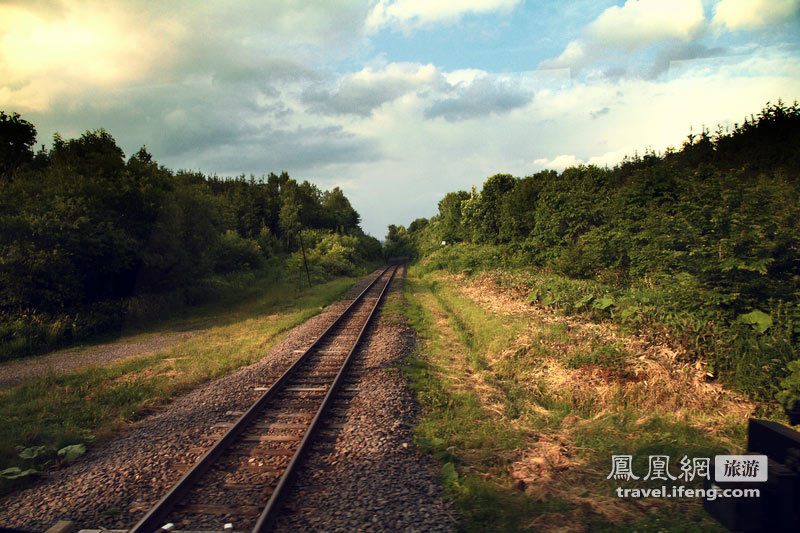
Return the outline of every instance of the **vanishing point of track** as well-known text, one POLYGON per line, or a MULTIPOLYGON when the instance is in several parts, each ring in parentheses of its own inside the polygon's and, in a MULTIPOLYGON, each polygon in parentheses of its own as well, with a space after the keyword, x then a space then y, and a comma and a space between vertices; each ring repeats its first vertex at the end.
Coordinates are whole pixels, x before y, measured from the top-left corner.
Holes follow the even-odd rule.
POLYGON ((320 426, 346 374, 355 353, 395 274, 397 266, 388 266, 353 301, 340 315, 218 440, 132 529, 131 533, 152 533, 170 522, 179 525, 178 529, 222 530, 225 523, 230 523, 238 532, 248 528, 255 532, 269 531, 280 509, 281 498, 315 433, 320 426))

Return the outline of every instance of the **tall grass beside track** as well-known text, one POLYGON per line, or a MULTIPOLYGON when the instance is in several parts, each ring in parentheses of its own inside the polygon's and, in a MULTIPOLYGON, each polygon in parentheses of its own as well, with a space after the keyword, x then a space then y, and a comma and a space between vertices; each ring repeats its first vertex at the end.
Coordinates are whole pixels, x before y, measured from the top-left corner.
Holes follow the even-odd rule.
POLYGON ((686 360, 702 360, 709 377, 718 380, 757 401, 757 415, 762 416, 775 416, 780 407, 775 400, 776 393, 781 389, 780 380, 787 375, 787 363, 799 358, 796 339, 800 317, 800 303, 770 299, 761 306, 770 317, 766 331, 760 331, 758 325, 744 321, 729 309, 714 303, 713 291, 701 288, 691 277, 682 275, 616 280, 612 272, 594 279, 573 279, 544 268, 535 268, 509 248, 498 245, 478 245, 461 243, 440 248, 429 254, 420 264, 424 271, 442 270, 452 273, 491 276, 499 288, 517 293, 533 305, 551 309, 564 315, 579 316, 595 321, 613 322, 627 332, 655 337, 668 337, 675 344, 679 344, 686 360))
MULTIPOLYGON (((299 291, 294 280, 256 280, 249 289, 237 295, 236 303, 229 299, 194 309, 186 316, 153 326, 153 331, 161 331, 203 328, 202 332, 185 342, 156 354, 129 359, 64 375, 52 375, 27 381, 0 393, 0 471, 10 468, 45 470, 64 461, 55 452, 64 446, 104 439, 148 411, 182 392, 259 360, 294 327, 320 312, 324 306, 339 299, 359 278, 341 277, 299 291), (20 456, 20 451, 38 449, 35 458, 26 459, 20 456)), ((0 478, 0 495, 24 484, 27 477, 14 480, 0 478)))
MULTIPOLYGON (((441 477, 447 496, 454 500, 462 514, 460 528, 465 531, 561 530, 712 531, 722 529, 703 512, 701 499, 618 499, 615 489, 661 486, 664 482, 609 481, 612 454, 632 454, 634 472, 642 478, 647 472, 649 455, 670 455, 673 475, 679 473, 679 459, 741 452, 745 442, 745 423, 754 406, 742 396, 704 379, 705 367, 681 362, 672 349, 622 330, 609 322, 561 315, 518 294, 502 290, 502 283, 490 276, 454 275, 417 266, 410 268, 406 283, 407 317, 423 341, 405 369, 424 411, 416 436, 418 446, 435 454, 442 466, 441 477)), ((700 487, 697 479, 686 486, 700 487)))

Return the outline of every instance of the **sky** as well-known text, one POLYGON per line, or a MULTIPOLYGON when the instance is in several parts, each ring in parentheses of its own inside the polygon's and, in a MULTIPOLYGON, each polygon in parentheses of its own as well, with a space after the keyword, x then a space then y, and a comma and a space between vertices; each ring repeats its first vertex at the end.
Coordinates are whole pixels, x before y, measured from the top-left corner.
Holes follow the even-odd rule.
POLYGON ((129 156, 144 145, 161 165, 227 176, 288 172, 294 179, 310 181, 325 190, 339 185, 361 216, 363 229, 382 239, 388 224, 403 224, 436 214, 438 201, 449 191, 468 190, 498 172, 523 177, 547 168, 561 169, 578 164, 615 165, 626 155, 681 146, 690 131, 732 127, 771 102, 800 100, 800 0, 339 0, 225 1, 0 0, 0 110, 19 113, 38 128, 38 143, 50 145, 55 132, 68 139, 104 127, 129 156))

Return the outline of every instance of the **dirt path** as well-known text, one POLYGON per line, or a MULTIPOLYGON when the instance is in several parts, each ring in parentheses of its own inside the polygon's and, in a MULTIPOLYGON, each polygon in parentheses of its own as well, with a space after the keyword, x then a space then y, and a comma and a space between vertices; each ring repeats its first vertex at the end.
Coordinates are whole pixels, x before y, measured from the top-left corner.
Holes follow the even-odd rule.
POLYGON ((140 335, 124 338, 114 342, 75 349, 64 350, 37 357, 12 361, 0 364, 0 390, 9 388, 27 379, 54 374, 63 374, 91 366, 108 364, 117 360, 155 353, 177 345, 196 335, 200 330, 175 332, 151 335, 140 335))

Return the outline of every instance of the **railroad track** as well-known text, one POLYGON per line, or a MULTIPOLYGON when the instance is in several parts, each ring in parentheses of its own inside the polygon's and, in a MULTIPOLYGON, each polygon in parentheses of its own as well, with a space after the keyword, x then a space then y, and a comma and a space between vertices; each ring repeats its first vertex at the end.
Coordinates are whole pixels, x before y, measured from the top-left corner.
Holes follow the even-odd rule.
POLYGON ((251 530, 255 532, 270 531, 281 505, 281 499, 313 437, 319 430, 367 329, 399 266, 387 266, 353 301, 341 314, 256 401, 176 483, 162 498, 130 531, 134 533, 150 533, 164 528, 168 523, 181 530, 251 530))

